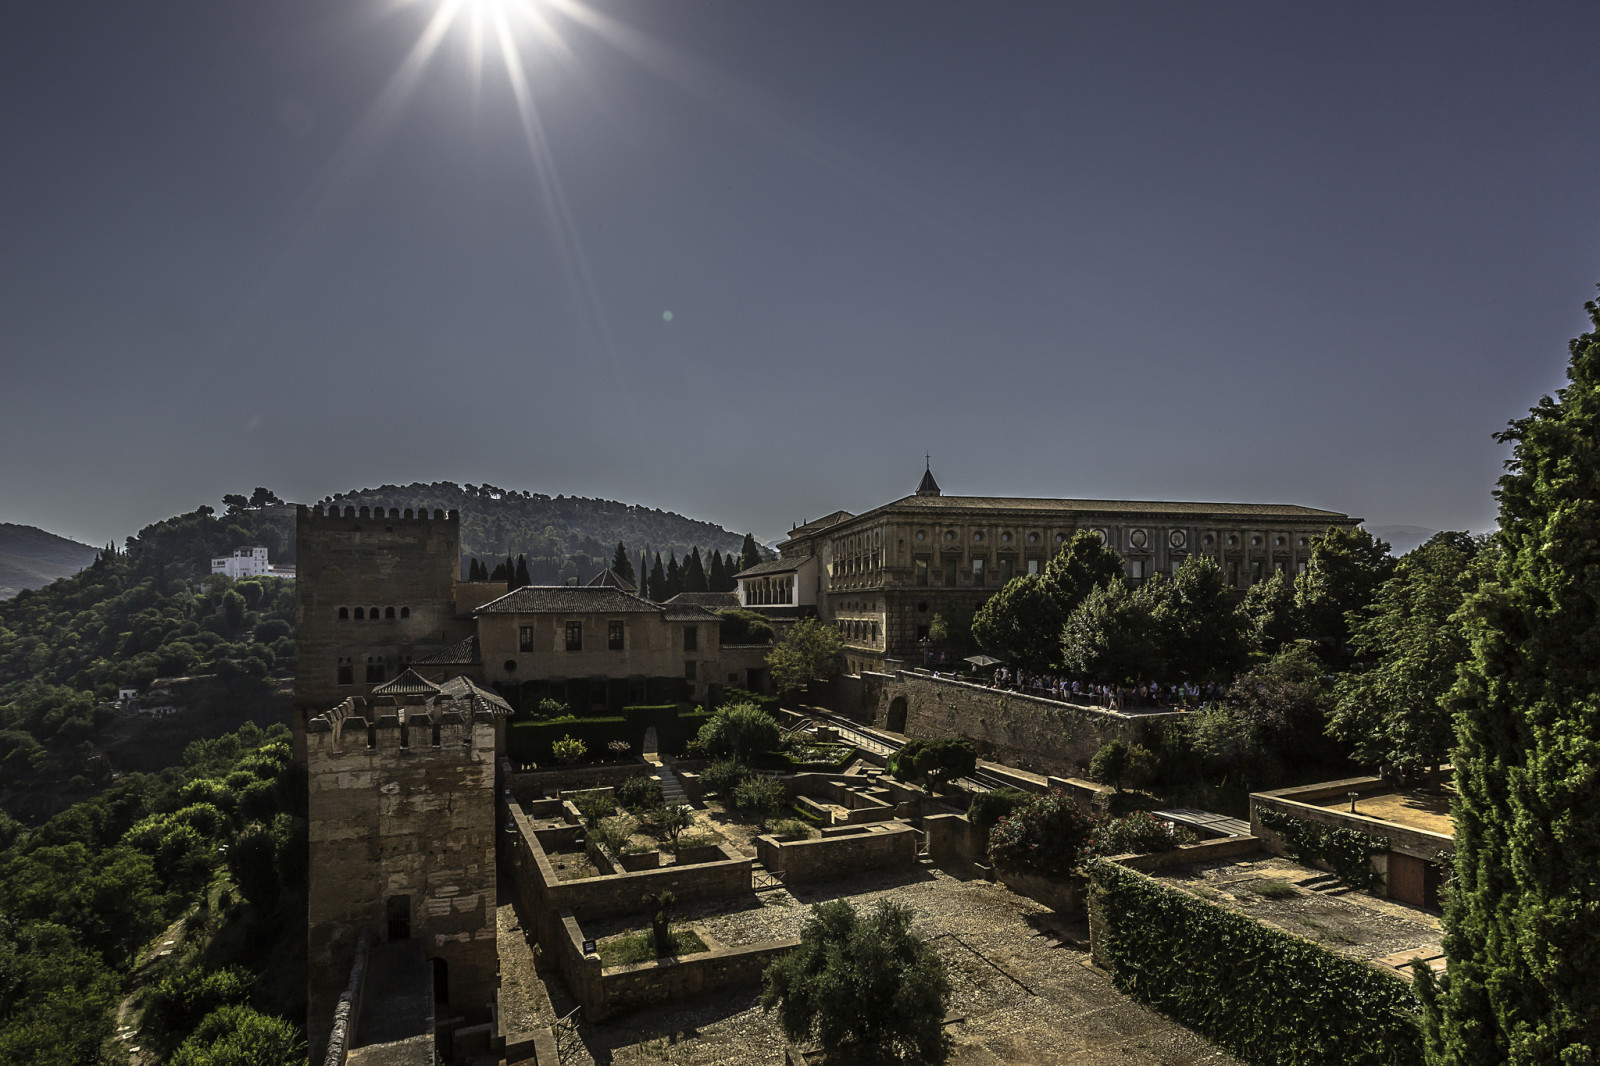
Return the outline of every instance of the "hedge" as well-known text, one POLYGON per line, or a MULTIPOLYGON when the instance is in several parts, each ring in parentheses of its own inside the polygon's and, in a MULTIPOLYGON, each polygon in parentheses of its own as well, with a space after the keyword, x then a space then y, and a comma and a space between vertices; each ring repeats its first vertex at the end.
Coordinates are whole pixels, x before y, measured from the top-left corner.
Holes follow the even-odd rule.
POLYGON ((535 763, 542 766, 554 764, 550 745, 567 735, 585 742, 588 762, 610 756, 607 746, 611 741, 622 740, 630 744, 629 757, 641 754, 645 734, 651 726, 656 727, 659 750, 681 753, 688 742, 711 715, 692 704, 630 705, 619 715, 512 722, 507 729, 507 753, 514 763, 535 763))
POLYGON ((1102 925, 1097 950, 1118 988, 1154 1007, 1254 1066, 1398 1066, 1422 1061, 1417 999, 1409 984, 1359 962, 1103 859, 1085 864, 1091 879, 1090 908, 1102 925))
POLYGON ((1390 846, 1386 839, 1351 828, 1335 826, 1297 817, 1272 808, 1260 807, 1257 816, 1264 826, 1282 837, 1292 858, 1315 866, 1319 861, 1332 869, 1342 881, 1354 888, 1371 891, 1378 887, 1382 879, 1371 867, 1371 857, 1388 852, 1390 846))

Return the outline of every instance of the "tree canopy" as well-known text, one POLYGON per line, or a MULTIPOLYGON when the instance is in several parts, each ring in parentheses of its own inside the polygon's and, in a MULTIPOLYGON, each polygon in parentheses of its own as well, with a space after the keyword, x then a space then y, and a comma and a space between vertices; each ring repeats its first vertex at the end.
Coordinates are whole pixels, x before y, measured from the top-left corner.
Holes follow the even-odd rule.
POLYGON ((1080 530, 1058 551, 1041 573, 1016 577, 982 605, 972 618, 971 635, 986 652, 1013 665, 1031 669, 1050 669, 1060 664, 1060 631, 1068 616, 1094 588, 1101 587, 1123 574, 1124 564, 1120 556, 1089 530, 1080 530))
POLYGON ((773 681, 780 693, 789 694, 798 691, 814 679, 831 676, 838 672, 843 650, 842 640, 837 630, 817 619, 803 619, 792 626, 766 657, 773 681))

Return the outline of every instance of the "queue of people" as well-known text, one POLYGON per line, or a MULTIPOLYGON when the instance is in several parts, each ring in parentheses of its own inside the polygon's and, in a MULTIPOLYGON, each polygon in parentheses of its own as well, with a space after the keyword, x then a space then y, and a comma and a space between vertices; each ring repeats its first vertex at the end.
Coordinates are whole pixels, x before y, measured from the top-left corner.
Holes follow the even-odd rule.
POLYGON ((1116 710, 1158 706, 1189 707, 1224 698, 1226 688, 1218 684, 1202 684, 1190 681, 1168 684, 1152 681, 1131 685, 1086 682, 1039 673, 1028 673, 1002 666, 995 670, 991 684, 995 688, 1074 703, 1085 703, 1116 710))

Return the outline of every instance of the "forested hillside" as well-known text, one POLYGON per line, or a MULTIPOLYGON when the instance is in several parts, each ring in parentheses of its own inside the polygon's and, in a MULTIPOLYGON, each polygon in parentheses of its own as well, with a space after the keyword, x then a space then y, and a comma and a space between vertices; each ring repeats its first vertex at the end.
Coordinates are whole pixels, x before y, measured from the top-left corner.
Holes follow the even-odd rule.
POLYGON ((746 538, 716 525, 669 512, 609 500, 547 495, 480 485, 438 482, 352 491, 323 499, 323 504, 459 510, 462 518, 462 555, 492 561, 525 554, 534 584, 557 584, 574 577, 585 581, 610 563, 618 541, 624 543, 630 558, 636 561, 641 552, 660 553, 663 559, 687 557, 696 547, 708 559, 714 550, 738 555, 746 538))
POLYGON ((75 573, 92 562, 96 554, 94 548, 34 527, 0 522, 0 600, 6 599, 25 589, 38 588, 58 578, 75 573))
POLYGON ((145 687, 157 679, 215 673, 215 699, 234 708, 259 703, 276 678, 293 674, 293 583, 265 578, 235 582, 208 574, 210 557, 247 543, 267 543, 276 558, 293 557, 292 519, 280 509, 243 509, 219 518, 209 506, 150 526, 128 539, 126 552, 106 551, 86 570, 0 604, 0 795, 13 796, 18 790, 85 788, 104 782, 112 770, 96 748, 113 716, 100 702, 114 697, 119 686, 145 687))

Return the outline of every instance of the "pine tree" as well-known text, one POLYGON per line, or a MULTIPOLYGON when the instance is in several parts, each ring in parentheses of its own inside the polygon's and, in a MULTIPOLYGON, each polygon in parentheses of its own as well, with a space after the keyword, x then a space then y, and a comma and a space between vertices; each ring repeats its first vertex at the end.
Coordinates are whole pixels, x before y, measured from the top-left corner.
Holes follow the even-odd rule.
POLYGON ((686 562, 683 574, 684 592, 709 592, 709 586, 707 576, 697 546, 692 551, 686 562))
POLYGON ((683 575, 675 556, 675 552, 669 552, 669 559, 665 575, 664 598, 668 599, 684 591, 684 584, 683 575))
POLYGON ((1453 693, 1456 721, 1455 883, 1445 905, 1447 973, 1436 982, 1419 970, 1429 1062, 1437 1064, 1590 1064, 1600 1061, 1600 817, 1596 778, 1600 763, 1600 466, 1600 302, 1584 305, 1596 329, 1572 341, 1567 386, 1496 436, 1515 447, 1498 487, 1500 556, 1493 577, 1465 608, 1472 654, 1453 693))
POLYGON ((629 557, 624 543, 620 539, 616 546, 611 568, 617 575, 630 583, 636 584, 637 580, 632 563, 629 557))
POLYGON ((739 569, 744 570, 759 564, 762 560, 761 552, 752 534, 747 533, 744 539, 739 569))
POLYGON ((527 564, 525 555, 519 555, 517 561, 515 573, 516 587, 526 587, 531 585, 532 583, 527 564))
POLYGON ((662 602, 667 598, 666 587, 666 579, 660 554, 656 551, 648 580, 648 599, 658 603, 662 602))

